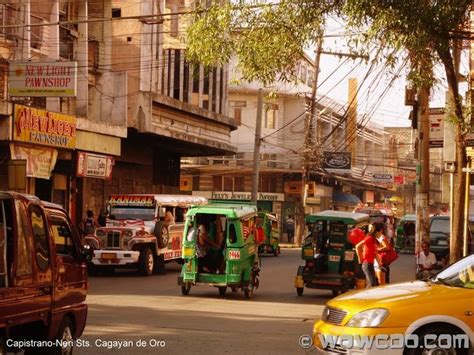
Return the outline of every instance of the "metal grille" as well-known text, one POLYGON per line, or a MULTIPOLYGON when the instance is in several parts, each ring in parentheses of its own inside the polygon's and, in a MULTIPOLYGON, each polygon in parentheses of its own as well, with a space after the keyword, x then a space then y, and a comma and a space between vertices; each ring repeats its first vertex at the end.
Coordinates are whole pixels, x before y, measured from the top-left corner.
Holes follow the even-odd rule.
POLYGON ((111 248, 120 248, 120 232, 116 231, 109 231, 108 233, 107 231, 106 243, 106 247, 111 248))
POLYGON ((326 307, 323 312, 323 317, 322 317, 325 322, 337 325, 340 325, 347 314, 347 312, 345 311, 329 307, 326 307))

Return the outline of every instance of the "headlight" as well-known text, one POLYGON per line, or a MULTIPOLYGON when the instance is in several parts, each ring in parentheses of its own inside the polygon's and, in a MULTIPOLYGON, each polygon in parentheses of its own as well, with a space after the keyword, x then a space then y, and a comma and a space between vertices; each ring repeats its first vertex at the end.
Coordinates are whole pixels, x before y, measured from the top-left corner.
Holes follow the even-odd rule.
POLYGON ((371 327, 378 327, 385 319, 388 315, 388 310, 380 308, 376 308, 374 309, 370 309, 359 313, 355 315, 348 321, 347 326, 352 327, 358 327, 362 328, 371 327))

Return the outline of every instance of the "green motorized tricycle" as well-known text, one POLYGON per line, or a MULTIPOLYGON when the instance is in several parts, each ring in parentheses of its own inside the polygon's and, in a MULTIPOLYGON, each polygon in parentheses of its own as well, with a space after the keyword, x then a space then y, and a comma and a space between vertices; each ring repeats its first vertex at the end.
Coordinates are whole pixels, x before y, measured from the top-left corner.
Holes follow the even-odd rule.
POLYGON ((299 266, 295 280, 296 291, 299 296, 303 295, 304 287, 311 288, 332 290, 334 295, 356 288, 358 277, 361 273, 354 247, 354 243, 349 240, 349 232, 353 229, 358 228, 364 237, 362 230, 366 228, 370 222, 367 214, 336 211, 323 211, 306 217, 306 223, 308 227, 308 234, 304 240, 302 251, 302 257, 305 265, 299 266))
POLYGON ((206 206, 199 206, 191 208, 187 213, 183 244, 183 250, 182 254, 184 262, 178 282, 184 295, 188 295, 192 286, 199 285, 208 285, 217 287, 221 296, 225 295, 227 288, 231 288, 234 292, 241 288, 244 292, 245 298, 250 298, 259 284, 258 277, 260 267, 255 236, 255 224, 258 211, 255 205, 223 203, 213 203, 206 206))
POLYGON ((280 235, 278 219, 275 215, 265 211, 259 211, 258 215, 257 224, 257 229, 261 227, 263 232, 263 243, 259 245, 259 254, 270 253, 277 257, 280 253, 280 249, 279 245, 280 235))

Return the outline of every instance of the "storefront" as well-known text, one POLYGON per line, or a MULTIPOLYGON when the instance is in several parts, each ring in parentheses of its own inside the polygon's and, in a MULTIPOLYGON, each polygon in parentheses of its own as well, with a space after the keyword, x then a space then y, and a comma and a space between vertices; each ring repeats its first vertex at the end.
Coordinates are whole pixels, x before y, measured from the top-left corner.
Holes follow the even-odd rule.
POLYGON ((8 178, 0 188, 36 195, 44 200, 53 202, 63 206, 66 210, 70 211, 70 187, 73 176, 73 151, 76 145, 76 116, 53 112, 38 108, 15 104, 13 108, 12 116, 6 118, 2 125, 10 133, 8 137, 0 137, 4 140, 0 147, 2 159, 0 163, 0 169, 8 178))

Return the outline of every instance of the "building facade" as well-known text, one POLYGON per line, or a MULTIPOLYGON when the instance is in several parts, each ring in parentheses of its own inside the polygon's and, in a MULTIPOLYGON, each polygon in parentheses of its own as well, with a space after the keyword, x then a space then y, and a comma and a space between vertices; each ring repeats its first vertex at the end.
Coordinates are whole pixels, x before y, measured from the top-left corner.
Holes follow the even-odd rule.
POLYGON ((129 2, 106 0, 97 2, 56 0, 36 1, 24 0, 0 5, 0 13, 3 31, 0 35, 1 74, 0 129, 0 188, 35 194, 43 199, 62 204, 78 222, 88 208, 97 214, 111 193, 159 193, 179 191, 181 156, 223 155, 236 152, 230 141, 230 132, 236 128, 234 120, 226 115, 227 89, 227 67, 213 68, 209 71, 187 62, 181 36, 185 23, 176 13, 193 7, 192 1, 146 0, 129 2), (71 86, 56 91, 17 87, 12 91, 13 81, 28 80, 27 76, 51 76, 45 72, 55 73, 57 82, 72 82, 71 86))

